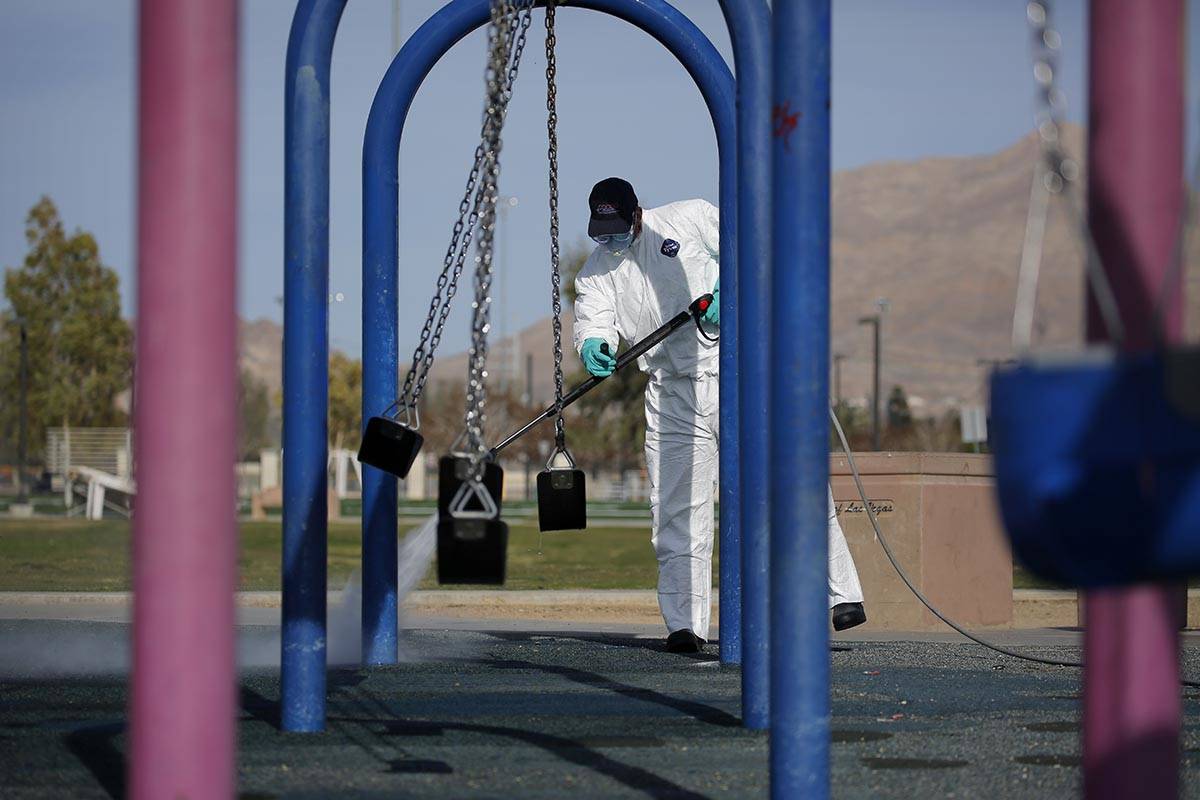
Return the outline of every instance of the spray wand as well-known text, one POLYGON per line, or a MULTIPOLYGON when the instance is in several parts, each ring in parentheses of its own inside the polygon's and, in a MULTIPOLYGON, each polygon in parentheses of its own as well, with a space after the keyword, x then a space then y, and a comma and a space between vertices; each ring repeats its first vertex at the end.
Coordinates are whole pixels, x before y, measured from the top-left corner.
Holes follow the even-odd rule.
MULTIPOLYGON (((690 321, 694 320, 699 330, 701 318, 715 301, 712 293, 706 293, 698 298, 689 305, 688 309, 681 312, 631 347, 617 358, 613 374, 636 360, 690 321)), ((493 447, 489 453, 492 458, 542 422, 556 416, 557 405, 552 404, 536 417, 493 447)), ((603 377, 592 376, 563 397, 561 407, 566 409, 605 380, 607 376, 603 377)), ((607 344, 603 344, 602 351, 607 354, 607 344)), ((712 340, 706 333, 705 337, 712 340)))

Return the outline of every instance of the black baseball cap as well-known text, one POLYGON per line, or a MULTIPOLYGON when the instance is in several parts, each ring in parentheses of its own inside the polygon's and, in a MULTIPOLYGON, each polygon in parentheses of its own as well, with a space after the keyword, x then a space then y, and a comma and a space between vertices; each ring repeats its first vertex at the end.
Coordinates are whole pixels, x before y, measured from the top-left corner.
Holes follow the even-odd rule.
POLYGON ((638 200, 633 188, 629 182, 617 177, 609 177, 595 184, 589 196, 589 206, 591 214, 588 230, 589 237, 604 235, 625 233, 632 229, 638 205, 638 200))

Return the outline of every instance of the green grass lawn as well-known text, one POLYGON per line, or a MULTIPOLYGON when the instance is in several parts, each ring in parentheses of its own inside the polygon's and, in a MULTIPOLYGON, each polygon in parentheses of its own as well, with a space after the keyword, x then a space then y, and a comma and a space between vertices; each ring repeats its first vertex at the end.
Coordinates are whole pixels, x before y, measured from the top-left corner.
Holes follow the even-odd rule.
POLYGON ((1013 564, 1013 581, 1014 589, 1062 589, 1067 588, 1044 579, 1030 572, 1019 564, 1013 564))
MULTIPOLYGON (((123 520, 36 519, 32 520, 0 520, 0 591, 121 591, 130 589, 129 564, 130 524, 123 520)), ((506 589, 649 589, 655 586, 656 568, 647 527, 594 527, 583 533, 555 533, 540 535, 535 526, 523 520, 510 523, 506 589)), ((280 586, 281 525, 278 520, 240 523, 240 588, 244 590, 278 590, 280 586)), ((330 588, 340 588, 360 563, 360 525, 356 522, 330 523, 328 560, 330 588)), ((1013 568, 1014 588, 1062 588, 1034 576, 1017 564, 1013 568)), ((422 581, 421 588, 438 588, 433 569, 422 581)), ((718 571, 714 557, 714 586, 718 571)))
MULTIPOLYGON (((120 591, 130 589, 129 564, 130 526, 127 521, 39 520, 0 520, 0 591, 120 591)), ((647 528, 592 528, 582 533, 558 533, 539 535, 535 525, 510 524, 506 589, 604 588, 647 589, 655 586, 656 568, 647 528)), ((240 588, 244 590, 279 590, 280 584, 281 524, 275 520, 240 524, 240 588)), ((329 586, 339 589, 360 562, 360 526, 356 523, 331 523, 329 529, 329 586)), ((422 582, 422 588, 436 588, 436 573, 432 571, 422 582)))

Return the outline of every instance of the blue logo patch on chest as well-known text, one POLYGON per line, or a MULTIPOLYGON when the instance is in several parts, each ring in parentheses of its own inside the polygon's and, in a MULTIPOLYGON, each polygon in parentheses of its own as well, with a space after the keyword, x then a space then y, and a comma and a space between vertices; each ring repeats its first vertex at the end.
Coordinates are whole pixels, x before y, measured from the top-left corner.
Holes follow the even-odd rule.
POLYGON ((680 243, 672 239, 665 239, 662 244, 661 249, 662 254, 668 257, 676 257, 680 249, 680 243))

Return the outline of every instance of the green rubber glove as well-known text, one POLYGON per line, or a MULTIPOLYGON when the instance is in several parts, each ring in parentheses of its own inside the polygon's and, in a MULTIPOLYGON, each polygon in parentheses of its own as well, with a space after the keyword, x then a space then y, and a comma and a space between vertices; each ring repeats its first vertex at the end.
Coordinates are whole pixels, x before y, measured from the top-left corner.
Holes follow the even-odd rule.
POLYGON ((600 349, 607 344, 602 338, 590 338, 585 340, 581 352, 581 356, 584 366, 590 374, 596 377, 608 377, 613 373, 617 360, 600 349))
POLYGON ((718 279, 712 293, 714 300, 702 317, 703 321, 713 325, 719 327, 720 315, 719 306, 720 308, 719 279, 718 279))

